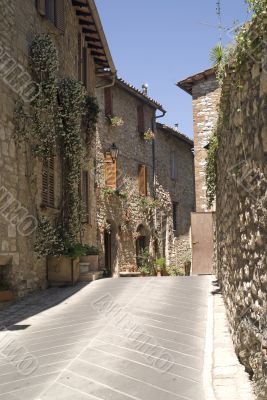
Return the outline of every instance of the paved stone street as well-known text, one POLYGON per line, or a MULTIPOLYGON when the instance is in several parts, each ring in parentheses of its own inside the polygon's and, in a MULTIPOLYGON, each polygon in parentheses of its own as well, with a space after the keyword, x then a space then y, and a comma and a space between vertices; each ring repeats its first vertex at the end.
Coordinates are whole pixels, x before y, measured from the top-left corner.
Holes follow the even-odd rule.
POLYGON ((52 289, 24 300, 1 312, 0 316, 2 325, 15 324, 0 333, 0 400, 65 400, 72 399, 83 400, 87 399, 120 400, 124 399, 149 400, 206 400, 211 398, 211 384, 212 350, 209 335, 210 302, 212 286, 210 277, 164 278, 135 278, 107 279, 74 288, 52 289))

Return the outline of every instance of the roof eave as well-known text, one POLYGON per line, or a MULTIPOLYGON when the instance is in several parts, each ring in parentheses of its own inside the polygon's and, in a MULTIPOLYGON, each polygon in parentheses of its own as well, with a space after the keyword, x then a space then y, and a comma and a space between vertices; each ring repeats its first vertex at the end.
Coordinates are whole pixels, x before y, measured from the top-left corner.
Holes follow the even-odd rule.
POLYGON ((95 23, 97 30, 107 58, 110 69, 111 74, 114 75, 116 74, 116 68, 109 48, 105 33, 102 24, 96 5, 94 0, 87 0, 95 23))
POLYGON ((191 95, 192 95, 192 91, 194 84, 203 80, 205 80, 209 77, 213 75, 216 75, 216 71, 215 67, 213 67, 206 70, 200 72, 194 75, 188 77, 182 80, 177 82, 176 85, 187 93, 191 95))
POLYGON ((130 93, 144 102, 148 104, 153 108, 156 110, 163 111, 161 112, 166 113, 166 110, 159 104, 150 99, 137 90, 128 85, 128 84, 119 78, 117 78, 116 83, 118 84, 130 93))
POLYGON ((157 122, 157 126, 161 129, 167 132, 173 137, 174 137, 179 140, 181 140, 188 144, 192 147, 194 147, 194 142, 190 138, 183 134, 164 124, 158 123, 157 122))

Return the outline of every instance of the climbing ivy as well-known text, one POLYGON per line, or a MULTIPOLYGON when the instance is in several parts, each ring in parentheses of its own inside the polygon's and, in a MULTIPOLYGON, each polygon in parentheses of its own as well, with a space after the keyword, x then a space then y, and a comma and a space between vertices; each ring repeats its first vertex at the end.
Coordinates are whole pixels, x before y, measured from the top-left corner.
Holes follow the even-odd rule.
POLYGON ((211 208, 214 202, 216 194, 217 172, 217 165, 216 167, 217 160, 218 142, 218 138, 216 134, 216 132, 214 132, 211 137, 206 161, 207 161, 206 166, 206 183, 207 191, 206 189, 207 202, 208 208, 211 208))
POLYGON ((85 153, 86 147, 95 132, 99 109, 96 99, 87 95, 81 83, 69 78, 58 79, 58 56, 56 48, 49 35, 43 34, 35 37, 30 47, 30 64, 33 77, 38 84, 38 93, 26 113, 24 105, 20 99, 17 103, 14 111, 15 137, 17 144, 24 142, 31 144, 35 154, 43 161, 55 155, 57 148, 60 154, 63 166, 62 178, 63 182, 63 206, 61 212, 61 219, 56 230, 48 221, 40 220, 36 244, 36 250, 40 255, 55 254, 55 246, 60 254, 64 251, 64 243, 74 244, 81 230, 81 223, 83 216, 83 208, 79 192, 80 172, 85 153), (86 132, 86 142, 81 138, 81 130, 83 121, 86 132))
POLYGON ((64 229, 66 237, 72 242, 76 241, 77 236, 81 230, 82 210, 82 204, 79 192, 80 175, 81 165, 84 154, 84 149, 80 132, 81 128, 81 123, 85 98, 85 93, 81 83, 71 79, 67 78, 60 81, 58 91, 60 106, 60 114, 62 122, 61 141, 61 148, 63 164, 64 208, 64 229))
MULTIPOLYGON (((243 68, 248 62, 261 64, 261 57, 265 40, 267 24, 266 13, 267 15, 267 0, 245 0, 253 14, 251 21, 236 29, 236 33, 235 44, 231 45, 226 48, 218 49, 214 48, 212 52, 212 59, 216 68, 218 81, 222 89, 226 79, 230 74, 234 73, 234 77, 231 81, 232 87, 236 89, 239 102, 239 107, 236 112, 242 113, 242 84, 241 86, 242 78, 243 68)), ((229 96, 223 90, 220 103, 220 109, 217 127, 210 140, 210 146, 208 151, 206 169, 206 181, 208 206, 211 207, 214 201, 216 193, 217 173, 216 163, 218 146, 218 133, 225 124, 224 117, 224 110, 227 109, 227 104, 229 101, 229 96)), ((241 138, 243 135, 243 128, 241 124, 240 129, 241 138)))

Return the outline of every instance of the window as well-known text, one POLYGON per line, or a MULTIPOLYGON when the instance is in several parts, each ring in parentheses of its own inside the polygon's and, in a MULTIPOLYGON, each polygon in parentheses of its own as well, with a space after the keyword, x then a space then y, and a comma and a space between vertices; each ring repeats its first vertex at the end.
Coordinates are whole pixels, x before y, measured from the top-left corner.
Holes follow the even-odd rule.
POLYGON ((64 15, 64 0, 36 0, 36 4, 39 14, 45 17, 51 21, 59 30, 64 31, 65 26, 64 15))
POLYGON ((177 232, 178 225, 177 222, 177 217, 178 203, 174 202, 173 205, 173 231, 177 232))
POLYGON ((172 151, 171 154, 171 178, 172 180, 176 180, 177 178, 177 162, 176 155, 175 151, 172 151))
POLYGON ((112 160, 110 153, 107 153, 105 157, 105 187, 113 189, 115 189, 117 188, 116 175, 116 160, 112 160))
POLYGON ((139 105, 137 108, 138 125, 138 132, 142 134, 145 132, 145 124, 144 113, 144 109, 143 105, 139 105))
POLYGON ((144 165, 139 165, 138 172, 138 177, 139 191, 140 195, 145 196, 147 196, 147 174, 148 176, 147 167, 144 165))
POLYGON ((51 158, 45 161, 44 161, 43 165, 42 178, 42 205, 46 207, 49 207, 54 208, 55 204, 55 198, 54 189, 55 185, 54 170, 54 157, 51 157, 51 158))
POLYGON ((110 87, 104 89, 105 107, 105 116, 108 117, 112 117, 113 115, 113 97, 112 88, 110 87))
POLYGON ((89 174, 87 170, 82 170, 81 177, 81 194, 82 202, 84 209, 85 213, 85 217, 82 222, 87 223, 89 222, 89 174))

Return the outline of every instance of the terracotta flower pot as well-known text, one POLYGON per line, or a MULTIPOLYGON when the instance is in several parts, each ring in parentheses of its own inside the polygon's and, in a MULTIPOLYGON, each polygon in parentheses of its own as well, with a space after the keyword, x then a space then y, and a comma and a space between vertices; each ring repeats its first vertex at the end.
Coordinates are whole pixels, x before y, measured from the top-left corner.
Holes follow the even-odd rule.
POLYGON ((0 302, 9 301, 11 301, 12 300, 14 296, 13 297, 13 292, 10 290, 3 290, 5 291, 0 291, 0 302))
POLYGON ((62 285, 66 284, 70 284, 74 285, 78 281, 80 272, 79 263, 79 259, 73 259, 63 256, 58 257, 54 256, 47 257, 47 269, 48 281, 52 284, 62 285))

